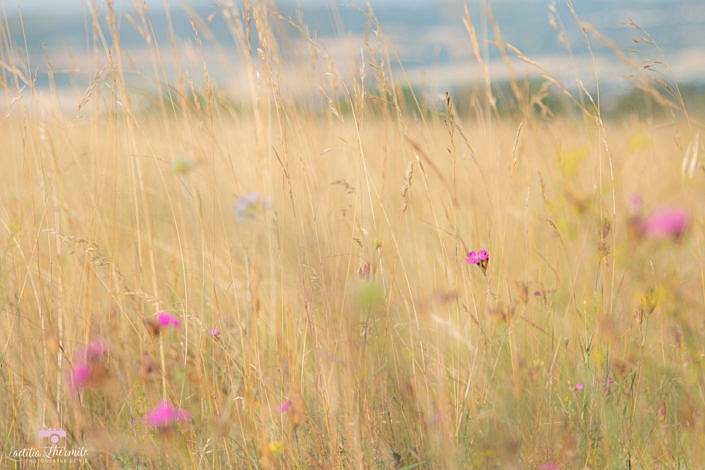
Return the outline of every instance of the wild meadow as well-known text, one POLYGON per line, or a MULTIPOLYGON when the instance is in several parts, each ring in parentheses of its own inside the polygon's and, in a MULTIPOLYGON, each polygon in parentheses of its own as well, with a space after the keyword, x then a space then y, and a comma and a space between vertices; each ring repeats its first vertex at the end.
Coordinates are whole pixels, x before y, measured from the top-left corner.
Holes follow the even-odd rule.
MULTIPOLYGON (((111 3, 95 6, 86 19, 100 73, 66 113, 40 101, 18 39, 4 31, 0 78, 5 95, 0 126, 0 315, 0 443, 3 467, 34 468, 48 462, 17 453, 36 446, 41 429, 64 430, 66 448, 85 448, 87 455, 54 462, 64 468, 616 468, 699 468, 705 461, 705 264, 701 122, 690 113, 676 83, 624 58, 636 83, 664 112, 656 116, 603 117, 599 89, 575 88, 533 65, 542 87, 531 90, 519 76, 511 80, 510 112, 499 112, 489 73, 462 104, 451 93, 430 98, 412 93, 373 14, 351 74, 345 74, 300 22, 288 20, 310 45, 310 60, 295 79, 279 73, 283 50, 275 25, 282 20, 270 2, 221 7, 231 27, 248 92, 235 102, 208 81, 208 70, 184 70, 170 83, 160 65, 171 47, 147 41, 157 97, 148 101, 131 83, 111 3), (549 90, 571 109, 557 114, 544 104, 549 90)), ((498 30, 483 38, 467 10, 468 47, 479 53, 488 40, 512 61, 533 61, 502 41, 498 30)), ((587 24, 579 23, 588 42, 611 44, 587 24)), ((149 12, 136 5, 132 16, 149 31, 149 12)))

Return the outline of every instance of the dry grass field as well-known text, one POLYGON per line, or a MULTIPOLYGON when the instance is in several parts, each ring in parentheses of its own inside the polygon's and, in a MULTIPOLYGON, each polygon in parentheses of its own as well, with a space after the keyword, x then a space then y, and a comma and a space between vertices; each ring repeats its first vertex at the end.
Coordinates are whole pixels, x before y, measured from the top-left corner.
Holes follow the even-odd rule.
MULTIPOLYGON (((253 98, 238 110, 218 101, 207 86, 204 101, 190 105, 187 87, 162 100, 161 109, 140 113, 121 72, 119 40, 103 51, 112 70, 102 108, 72 117, 31 106, 31 90, 0 119, 0 314, 0 430, 3 466, 29 469, 48 462, 17 453, 35 446, 41 429, 66 430, 65 447, 88 452, 53 462, 69 468, 698 468, 705 460, 705 259, 700 124, 677 108, 669 119, 604 121, 597 106, 577 114, 548 117, 529 111, 501 117, 481 98, 471 110, 456 110, 442 100, 423 112, 402 109, 397 86, 387 69, 368 67, 375 89, 366 88, 362 77, 337 83, 340 99, 321 99, 320 110, 286 97, 286 84, 276 76, 277 54, 266 5, 246 5, 232 12, 235 37, 250 20, 260 36, 260 56, 250 62, 253 98), (485 249, 489 259, 473 265, 467 254, 485 249)), ((7 49, 2 64, 6 91, 24 74, 7 49)), ((370 63, 384 63, 385 50, 364 51, 370 63)), ((578 90, 576 102, 589 102, 578 90)), ((243 50, 252 45, 241 35, 243 50)))

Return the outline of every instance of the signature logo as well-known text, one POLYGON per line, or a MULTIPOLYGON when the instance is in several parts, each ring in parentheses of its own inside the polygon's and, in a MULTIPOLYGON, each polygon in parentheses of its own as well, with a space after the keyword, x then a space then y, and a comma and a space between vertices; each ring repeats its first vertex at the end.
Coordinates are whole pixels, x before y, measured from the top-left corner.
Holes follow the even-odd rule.
POLYGON ((12 448, 6 456, 10 460, 15 462, 26 461, 31 461, 43 463, 67 463, 85 460, 89 451, 84 447, 72 448, 67 447, 67 432, 63 429, 45 428, 38 432, 38 447, 12 448))

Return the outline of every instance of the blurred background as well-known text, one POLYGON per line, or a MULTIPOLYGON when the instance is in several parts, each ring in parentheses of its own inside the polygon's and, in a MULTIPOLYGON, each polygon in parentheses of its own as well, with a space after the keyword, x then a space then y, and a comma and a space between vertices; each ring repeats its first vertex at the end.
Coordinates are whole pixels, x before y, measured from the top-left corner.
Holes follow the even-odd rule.
MULTIPOLYGON (((324 54, 343 78, 359 75, 361 51, 366 41, 386 41, 396 79, 430 100, 450 89, 457 95, 483 80, 483 69, 474 55, 464 19, 470 18, 479 40, 480 52, 497 87, 510 78, 510 69, 497 48, 495 27, 500 29, 504 42, 511 44, 571 90, 581 86, 594 91, 599 83, 603 106, 614 111, 634 97, 634 69, 626 64, 627 59, 657 80, 680 84, 692 107, 699 108, 705 76, 705 2, 698 0, 595 0, 574 2, 535 0, 472 0, 465 2, 450 0, 378 0, 367 3, 323 0, 292 1, 286 0, 275 2, 279 15, 271 18, 276 24, 281 62, 277 64, 291 94, 310 94, 310 67, 313 50, 308 39, 292 23, 305 24, 311 39, 317 41, 316 55, 324 54), (588 43, 575 17, 593 26, 613 47, 589 35, 588 43), (367 14, 371 8, 380 25, 372 25, 367 14), (622 58, 612 48, 624 52, 622 58)), ((133 93, 150 95, 156 88, 155 80, 174 82, 182 69, 187 71, 190 82, 200 87, 207 78, 220 93, 236 98, 247 92, 236 41, 222 12, 224 7, 239 7, 241 2, 147 0, 145 13, 139 1, 112 1, 125 57, 124 67, 133 93), (153 55, 149 48, 159 46, 159 74, 155 75, 153 55)), ((72 0, 1 0, 3 16, 2 52, 5 64, 28 62, 37 91, 48 91, 62 109, 70 109, 98 75, 104 63, 96 53, 111 43, 104 23, 103 40, 91 15, 108 16, 107 2, 72 0)), ((540 71, 509 52, 517 79, 540 79, 540 71)), ((18 88, 4 70, 5 91, 18 88)), ((13 97, 9 96, 3 101, 6 107, 13 97)))

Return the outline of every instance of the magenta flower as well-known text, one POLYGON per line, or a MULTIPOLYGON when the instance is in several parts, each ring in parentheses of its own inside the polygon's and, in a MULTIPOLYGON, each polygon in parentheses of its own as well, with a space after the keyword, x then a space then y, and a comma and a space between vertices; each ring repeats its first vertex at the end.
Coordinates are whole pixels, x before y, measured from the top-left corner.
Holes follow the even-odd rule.
POLYGON ((70 384, 71 390, 75 392, 79 392, 88 382, 90 378, 90 369, 87 363, 78 363, 71 369, 70 378, 70 384))
POLYGON ((474 251, 470 251, 472 252, 469 252, 467 257, 465 261, 467 265, 468 264, 477 264, 479 263, 479 259, 477 253, 474 251))
POLYGON ((147 414, 145 418, 147 424, 157 427, 163 427, 168 426, 178 421, 189 421, 192 417, 190 412, 186 410, 174 408, 167 400, 160 403, 147 414))
POLYGON ((578 383, 573 386, 569 386, 569 390, 572 391, 581 391, 584 389, 584 385, 582 383, 578 383))
POLYGON ((213 328, 207 331, 212 336, 216 338, 218 338, 221 332, 220 331, 218 328, 213 328))
POLYGON ((650 236, 654 238, 662 238, 677 237, 684 233, 688 226, 690 221, 690 215, 684 208, 671 208, 652 214, 644 220, 642 220, 640 225, 642 233, 650 236))
POLYGON ((169 312, 165 311, 157 313, 157 320, 160 326, 164 327, 171 326, 176 328, 180 327, 181 323, 180 319, 169 312))
POLYGON ((287 411, 292 405, 293 403, 291 399, 289 399, 280 405, 277 409, 277 410, 279 413, 283 413, 287 411))
POLYGON ((487 269, 489 260, 489 256, 486 250, 482 249, 477 252, 473 251, 469 252, 467 257, 465 261, 467 265, 468 264, 473 264, 477 265, 482 268, 484 274, 487 269))
POLYGON ((544 463, 541 467, 540 466, 541 470, 560 470, 561 468, 560 464, 557 463, 552 461, 551 461, 544 463))
POLYGON ((105 365, 100 361, 107 351, 107 346, 104 340, 99 339, 92 342, 84 348, 77 349, 74 354, 73 366, 70 371, 69 376, 69 387, 72 392, 78 393, 91 382, 96 383, 102 379, 105 375, 106 371, 105 365))

